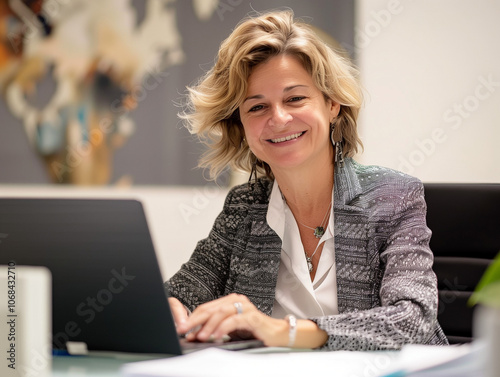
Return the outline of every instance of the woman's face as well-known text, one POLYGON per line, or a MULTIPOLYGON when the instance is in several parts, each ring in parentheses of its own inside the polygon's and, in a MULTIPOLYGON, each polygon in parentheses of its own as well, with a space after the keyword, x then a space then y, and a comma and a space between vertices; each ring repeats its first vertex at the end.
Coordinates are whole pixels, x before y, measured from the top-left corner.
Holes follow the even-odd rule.
POLYGON ((320 166, 332 163, 332 147, 329 137, 329 124, 337 116, 340 109, 340 105, 324 97, 320 90, 318 90, 309 74, 297 59, 286 55, 279 55, 255 67, 248 80, 248 89, 244 101, 240 107, 240 116, 245 132, 245 136, 251 150, 259 159, 268 163, 275 174, 281 169, 320 166))

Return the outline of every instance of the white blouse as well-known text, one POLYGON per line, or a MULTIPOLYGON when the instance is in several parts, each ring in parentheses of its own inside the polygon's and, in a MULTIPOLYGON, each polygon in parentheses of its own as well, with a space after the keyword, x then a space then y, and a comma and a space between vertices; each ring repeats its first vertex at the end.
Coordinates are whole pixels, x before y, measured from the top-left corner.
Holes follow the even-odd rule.
MULTIPOLYGON (((338 314, 334 240, 334 228, 333 205, 331 211, 329 221, 324 234, 319 242, 324 244, 315 276, 314 281, 311 281, 297 223, 290 209, 283 198, 277 182, 275 180, 272 191, 267 214, 267 222, 282 240, 281 261, 278 276, 275 299, 272 314, 273 318, 282 318, 291 313, 298 318, 305 318, 338 314)), ((333 190, 332 192, 332 204, 333 202, 333 190)))

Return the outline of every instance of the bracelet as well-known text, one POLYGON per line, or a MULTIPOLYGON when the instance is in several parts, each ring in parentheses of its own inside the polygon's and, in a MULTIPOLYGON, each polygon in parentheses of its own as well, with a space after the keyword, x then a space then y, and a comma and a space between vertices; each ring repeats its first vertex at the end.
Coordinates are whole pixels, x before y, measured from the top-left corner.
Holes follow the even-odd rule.
POLYGON ((297 320, 295 316, 290 314, 285 316, 285 320, 287 320, 289 325, 289 336, 288 347, 293 347, 295 342, 297 327, 297 320))

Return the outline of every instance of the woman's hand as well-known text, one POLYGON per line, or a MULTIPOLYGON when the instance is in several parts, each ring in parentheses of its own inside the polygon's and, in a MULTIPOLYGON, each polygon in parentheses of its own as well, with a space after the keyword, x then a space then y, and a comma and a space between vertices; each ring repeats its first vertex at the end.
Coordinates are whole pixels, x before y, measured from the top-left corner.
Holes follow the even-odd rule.
MULTIPOLYGON (((176 320, 178 332, 187 334, 186 338, 191 341, 196 340, 203 341, 218 340, 229 334, 235 333, 239 335, 243 333, 250 334, 262 341, 266 346, 285 347, 289 345, 289 325, 287 320, 271 318, 258 310, 245 295, 233 294, 208 302, 197 307, 190 316, 181 323, 176 320)), ((325 343, 328 335, 313 322, 308 320, 299 320, 297 324, 297 335, 294 347, 307 348, 314 348, 319 347, 325 343)))
POLYGON ((188 318, 188 312, 186 308, 178 299, 173 297, 169 297, 168 299, 169 305, 171 310, 175 325, 176 325, 178 334, 184 334, 178 330, 179 326, 179 325, 184 324, 188 318))
MULTIPOLYGON (((198 306, 188 318, 182 323, 176 321, 177 325, 177 329, 179 333, 187 333, 186 338, 191 341, 196 340, 202 341, 217 340, 221 339, 228 334, 235 333, 239 335, 247 333, 258 339, 262 340, 267 346, 276 346, 286 344, 288 340, 288 323, 284 320, 274 319, 260 312, 250 301, 246 296, 237 294, 232 294, 198 306)), ((176 310, 172 307, 172 311, 176 310)))

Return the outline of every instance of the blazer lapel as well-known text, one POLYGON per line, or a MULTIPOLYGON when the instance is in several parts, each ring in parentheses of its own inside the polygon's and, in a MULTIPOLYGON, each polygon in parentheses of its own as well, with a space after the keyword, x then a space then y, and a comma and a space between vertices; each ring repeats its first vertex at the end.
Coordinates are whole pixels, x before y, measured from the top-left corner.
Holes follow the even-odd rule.
POLYGON ((345 158, 343 167, 336 166, 334 177, 334 224, 335 246, 335 259, 337 279, 337 295, 339 312, 361 309, 369 309, 372 305, 372 296, 373 270, 370 265, 369 250, 369 241, 372 230, 369 225, 368 214, 363 207, 355 204, 363 191, 356 170, 356 163, 350 158, 345 158))

